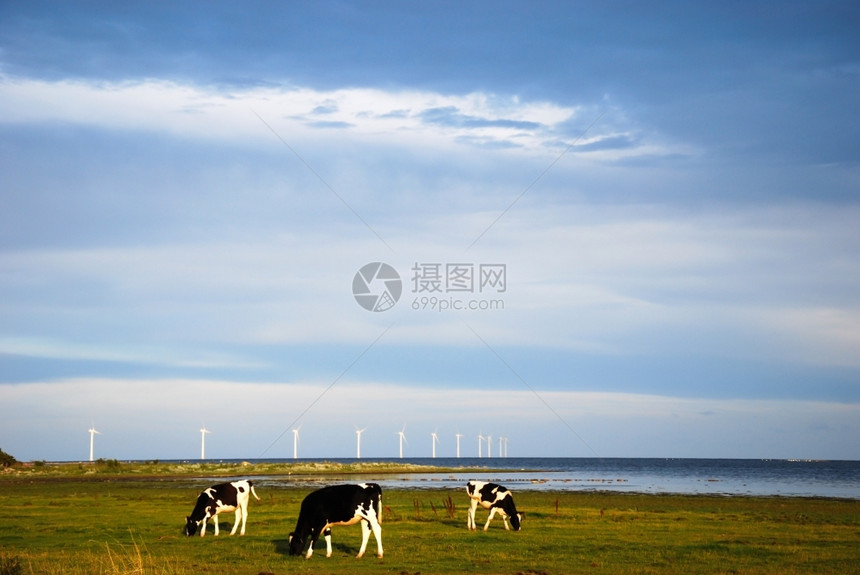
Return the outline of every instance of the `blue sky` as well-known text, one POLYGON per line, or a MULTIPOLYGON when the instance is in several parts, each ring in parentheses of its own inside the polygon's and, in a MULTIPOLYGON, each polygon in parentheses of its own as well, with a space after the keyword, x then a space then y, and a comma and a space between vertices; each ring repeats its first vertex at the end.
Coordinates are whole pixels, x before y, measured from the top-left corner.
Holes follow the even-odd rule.
MULTIPOLYGON (((507 437, 509 456, 860 458, 860 40, 860 10, 851 2, 732 3, 380 2, 118 4, 27 2, 0 5, 0 446, 25 461, 86 459, 91 425, 97 427, 96 456, 117 459, 193 458, 199 455, 200 427, 208 427, 207 455, 216 458, 292 457, 292 428, 301 426, 300 457, 352 457, 359 427, 364 457, 396 457, 399 432, 405 425, 407 457, 430 456, 431 432, 439 432, 438 455, 455 455, 455 433, 463 434, 462 455, 476 455, 478 434, 507 437), (366 311, 353 296, 356 272, 371 262, 388 263, 401 278, 401 298, 387 311, 366 311), (504 269, 504 283, 481 283, 481 269, 504 269)), ((378 295, 389 285, 373 279, 367 289, 378 295)))

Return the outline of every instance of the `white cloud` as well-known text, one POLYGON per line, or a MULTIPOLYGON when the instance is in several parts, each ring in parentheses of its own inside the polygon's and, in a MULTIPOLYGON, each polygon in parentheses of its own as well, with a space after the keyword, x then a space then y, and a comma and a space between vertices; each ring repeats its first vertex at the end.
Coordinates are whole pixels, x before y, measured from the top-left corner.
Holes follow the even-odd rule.
MULTIPOLYGON (((48 81, 0 76, 0 123, 68 122, 116 130, 158 131, 182 137, 271 143, 271 135, 256 114, 286 141, 324 141, 330 139, 335 128, 338 140, 356 139, 412 148, 455 147, 462 143, 484 147, 502 145, 547 154, 547 146, 556 153, 573 143, 578 134, 565 133, 565 126, 573 118, 589 121, 593 118, 580 118, 586 110, 544 101, 525 102, 516 97, 477 92, 462 95, 360 88, 320 91, 297 87, 232 89, 187 85, 157 80, 118 83, 73 81, 48 81)), ((616 138, 617 134, 603 134, 599 125, 583 143, 616 138)), ((635 146, 631 149, 598 152, 604 159, 638 153, 635 146)), ((667 152, 654 142, 642 142, 642 153, 667 152)))
MULTIPOLYGON (((596 210, 573 206, 548 210, 527 209, 505 216, 493 241, 465 253, 459 238, 438 232, 461 223, 461 216, 439 217, 429 222, 409 220, 386 235, 398 251, 391 255, 372 235, 356 242, 349 233, 266 235, 264 241, 226 238, 217 242, 127 247, 9 251, 0 254, 0 271, 4 276, 4 306, 10 318, 33 312, 26 322, 32 328, 38 325, 34 318, 86 313, 90 322, 132 332, 146 341, 167 330, 173 339, 193 346, 203 342, 283 344, 293 342, 364 343, 379 323, 395 323, 398 342, 413 344, 477 344, 462 322, 470 322, 495 345, 547 346, 601 353, 649 353, 670 344, 676 350, 742 358, 763 357, 782 361, 855 366, 860 353, 855 295, 860 272, 846 255, 853 249, 852 236, 841 223, 847 217, 842 208, 820 210, 800 229, 793 217, 760 208, 716 215, 603 208, 596 210), (412 267, 416 262, 505 263, 509 286, 505 293, 437 294, 413 292, 412 267), (385 314, 370 314, 359 308, 350 295, 353 274, 368 261, 386 261, 398 268, 405 289, 397 308, 385 314), (505 309, 480 313, 432 313, 410 308, 419 297, 502 300, 505 309), (822 287, 833 295, 820 305, 822 287), (810 277, 809 268, 823 272, 810 277)), ((69 353, 80 354, 83 349, 69 344, 69 353)), ((27 331, 14 337, 37 337, 27 331)))
POLYGON ((860 306, 851 308, 813 307, 799 307, 750 311, 751 315, 757 315, 763 324, 771 326, 778 334, 778 341, 788 349, 795 358, 808 364, 842 366, 855 368, 860 367, 860 306))

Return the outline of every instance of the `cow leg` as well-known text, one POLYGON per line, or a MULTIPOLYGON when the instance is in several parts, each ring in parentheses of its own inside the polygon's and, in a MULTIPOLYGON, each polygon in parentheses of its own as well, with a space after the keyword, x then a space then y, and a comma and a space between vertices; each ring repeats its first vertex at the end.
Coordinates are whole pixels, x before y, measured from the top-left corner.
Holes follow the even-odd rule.
POLYGON ((247 510, 247 506, 242 506, 241 510, 242 512, 242 523, 241 527, 240 536, 244 536, 245 534, 245 530, 248 511, 247 510))
MULTIPOLYGON (((234 516, 234 520, 230 534, 231 536, 235 534, 239 526, 241 518, 241 507, 237 506, 235 512, 234 516)), ((244 532, 244 527, 243 530, 244 532)))
POLYGON ((382 529, 380 523, 375 517, 371 517, 370 527, 372 530, 377 543, 378 553, 378 558, 383 558, 383 549, 381 539, 381 535, 382 529))
POLYGON ((317 529, 312 529, 310 535, 310 541, 306 555, 306 559, 312 558, 313 550, 314 546, 318 540, 319 530, 317 529))
POLYGON ((245 531, 247 516, 247 507, 241 505, 236 508, 235 513, 235 518, 233 526, 230 535, 234 535, 240 526, 240 521, 241 523, 240 537, 245 535, 245 531))
POLYGON ((364 555, 371 531, 368 520, 364 519, 360 521, 362 531, 362 541, 360 549, 357 558, 360 558, 364 555))
POLYGON ((474 499, 470 499, 470 507, 467 516, 467 529, 472 530, 476 530, 475 514, 477 506, 477 501, 474 499))
POLYGON ((331 529, 327 527, 324 531, 324 537, 326 544, 326 558, 331 557, 332 553, 331 538, 331 529))
POLYGON ((204 518, 200 525, 200 535, 202 538, 205 534, 207 523, 206 519, 204 518))
POLYGON ((483 529, 485 531, 487 531, 491 521, 495 514, 495 513, 500 509, 496 507, 492 507, 490 510, 488 518, 486 523, 483 529))

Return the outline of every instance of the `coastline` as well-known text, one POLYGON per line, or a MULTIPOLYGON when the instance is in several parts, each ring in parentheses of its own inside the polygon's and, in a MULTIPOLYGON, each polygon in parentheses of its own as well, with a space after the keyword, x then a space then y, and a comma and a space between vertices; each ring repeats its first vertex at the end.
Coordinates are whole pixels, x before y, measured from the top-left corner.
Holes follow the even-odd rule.
POLYGON ((470 479, 501 483, 516 491, 557 491, 695 495, 817 497, 848 499, 860 499, 860 462, 844 462, 801 460, 582 459, 564 458, 477 459, 426 458, 401 461, 387 459, 347 460, 278 460, 134 461, 98 460, 94 462, 40 462, 6 468, 0 475, 0 482, 69 480, 74 481, 135 481, 203 483, 216 479, 247 478, 263 485, 298 488, 319 486, 327 483, 373 481, 381 484, 384 489, 458 489, 470 479))

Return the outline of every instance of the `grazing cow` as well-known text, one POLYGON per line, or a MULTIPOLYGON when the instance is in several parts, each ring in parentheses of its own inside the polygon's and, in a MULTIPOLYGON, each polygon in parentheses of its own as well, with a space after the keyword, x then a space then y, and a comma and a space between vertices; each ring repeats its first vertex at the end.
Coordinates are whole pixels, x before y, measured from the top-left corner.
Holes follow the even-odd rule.
POLYGON ((244 535, 246 523, 249 494, 253 494, 256 499, 260 499, 255 492, 252 481, 240 480, 228 483, 218 484, 203 490, 199 496, 192 514, 186 517, 185 534, 191 536, 196 533, 198 526, 201 526, 200 537, 205 535, 207 519, 213 518, 215 536, 219 535, 218 513, 235 511, 235 520, 230 535, 234 535, 241 519, 241 528, 240 535, 244 535))
POLYGON ((307 545, 306 559, 313 555, 313 548, 321 533, 324 535, 327 549, 326 556, 330 557, 332 553, 330 527, 334 525, 350 525, 360 522, 362 529, 362 542, 357 557, 361 558, 364 554, 372 530, 377 543, 378 557, 383 558, 383 549, 381 539, 381 501, 382 491, 379 485, 374 483, 364 483, 356 485, 336 485, 322 488, 307 495, 301 505, 300 512, 294 532, 290 533, 290 555, 301 555, 307 545))
POLYGON ((470 500, 470 507, 467 520, 467 529, 476 530, 475 513, 479 504, 484 508, 490 510, 488 519, 482 530, 487 530, 492 519, 497 512, 501 514, 506 529, 510 530, 511 525, 515 531, 520 530, 522 515, 517 512, 511 492, 503 486, 497 484, 478 481, 468 481, 466 490, 470 500), (510 517, 510 527, 507 521, 510 517))

